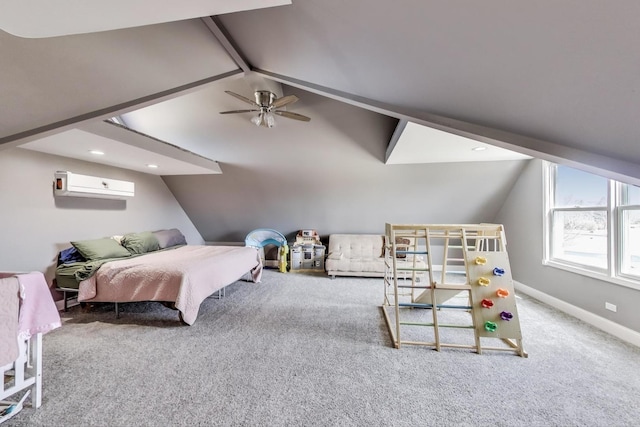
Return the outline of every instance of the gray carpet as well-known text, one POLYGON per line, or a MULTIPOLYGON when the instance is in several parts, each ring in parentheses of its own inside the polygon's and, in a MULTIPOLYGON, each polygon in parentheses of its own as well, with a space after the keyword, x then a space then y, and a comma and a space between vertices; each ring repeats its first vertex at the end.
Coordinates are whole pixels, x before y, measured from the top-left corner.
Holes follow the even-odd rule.
POLYGON ((428 347, 407 346, 392 349, 380 307, 383 294, 382 279, 340 278, 299 274, 283 274, 267 269, 261 284, 238 282, 228 287, 224 300, 209 298, 202 304, 197 322, 192 327, 179 325, 176 312, 155 303, 126 304, 119 320, 115 318, 112 304, 93 308, 89 313, 75 307, 65 314, 63 327, 44 337, 44 404, 37 410, 26 408, 4 425, 89 426, 221 425, 226 426, 394 426, 443 425, 636 426, 640 419, 640 350, 523 295, 517 301, 527 358, 496 351, 479 355, 467 349, 443 349, 440 353, 428 347))

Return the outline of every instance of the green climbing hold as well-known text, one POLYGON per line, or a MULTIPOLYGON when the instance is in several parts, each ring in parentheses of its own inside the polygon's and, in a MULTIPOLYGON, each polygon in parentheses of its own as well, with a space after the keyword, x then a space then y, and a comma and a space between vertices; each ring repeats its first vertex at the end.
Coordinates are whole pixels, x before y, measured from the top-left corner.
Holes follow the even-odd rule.
POLYGON ((496 331, 498 326, 497 325, 495 322, 490 321, 486 321, 484 325, 485 330, 489 332, 494 332, 496 331))

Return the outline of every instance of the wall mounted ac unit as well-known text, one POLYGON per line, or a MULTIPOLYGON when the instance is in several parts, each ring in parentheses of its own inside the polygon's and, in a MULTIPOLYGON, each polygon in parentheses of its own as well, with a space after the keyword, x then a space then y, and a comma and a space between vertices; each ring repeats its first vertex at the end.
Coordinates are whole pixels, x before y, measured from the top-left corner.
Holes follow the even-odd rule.
POLYGON ((95 198, 118 199, 124 199, 134 196, 134 182, 117 180, 77 174, 66 171, 59 171, 55 173, 54 192, 55 196, 66 196, 95 198))

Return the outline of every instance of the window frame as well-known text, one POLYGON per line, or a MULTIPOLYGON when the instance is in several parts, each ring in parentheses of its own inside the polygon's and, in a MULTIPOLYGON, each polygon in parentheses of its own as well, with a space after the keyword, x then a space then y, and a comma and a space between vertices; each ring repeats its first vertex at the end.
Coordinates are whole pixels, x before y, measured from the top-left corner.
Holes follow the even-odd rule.
POLYGON ((557 172, 557 164, 543 160, 543 261, 543 265, 568 271, 597 279, 640 290, 640 272, 637 276, 623 271, 625 245, 624 230, 624 213, 631 211, 640 211, 640 205, 625 205, 627 184, 607 178, 608 187, 607 207, 555 207, 555 199, 557 172), (605 211, 607 216, 607 268, 602 268, 554 257, 553 251, 554 225, 555 212, 574 212, 578 211, 605 211))
POLYGON ((626 212, 640 212, 640 205, 622 205, 618 207, 618 218, 619 230, 618 253, 620 254, 617 267, 618 275, 622 278, 628 280, 636 281, 640 282, 640 272, 637 274, 633 274, 625 271, 624 265, 625 259, 626 240, 625 235, 625 226, 624 216, 626 212))

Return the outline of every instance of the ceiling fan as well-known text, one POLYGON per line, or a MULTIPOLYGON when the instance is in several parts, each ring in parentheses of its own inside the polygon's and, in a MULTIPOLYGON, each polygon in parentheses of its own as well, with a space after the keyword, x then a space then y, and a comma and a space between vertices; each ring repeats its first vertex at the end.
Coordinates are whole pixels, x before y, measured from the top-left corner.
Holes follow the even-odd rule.
POLYGON ((220 114, 230 114, 252 112, 258 112, 258 115, 252 118, 251 122, 258 126, 262 126, 270 128, 275 126, 275 118, 273 114, 292 119, 307 122, 311 120, 309 117, 299 114, 291 112, 278 110, 280 108, 298 101, 298 97, 294 95, 285 96, 278 99, 273 92, 267 91, 257 91, 254 93, 255 101, 231 91, 225 91, 226 93, 239 99, 253 106, 253 109, 236 110, 220 112, 220 114))

